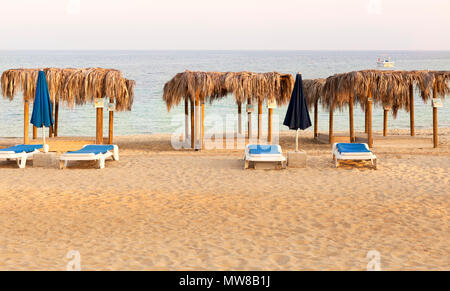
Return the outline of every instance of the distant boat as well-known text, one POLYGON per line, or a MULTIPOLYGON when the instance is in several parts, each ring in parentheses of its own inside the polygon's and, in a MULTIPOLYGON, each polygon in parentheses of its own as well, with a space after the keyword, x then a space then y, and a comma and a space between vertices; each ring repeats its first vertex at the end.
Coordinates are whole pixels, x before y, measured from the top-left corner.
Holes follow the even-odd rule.
POLYGON ((390 68, 394 68, 395 66, 395 62, 392 61, 390 57, 386 56, 383 56, 378 58, 377 63, 378 67, 390 68))

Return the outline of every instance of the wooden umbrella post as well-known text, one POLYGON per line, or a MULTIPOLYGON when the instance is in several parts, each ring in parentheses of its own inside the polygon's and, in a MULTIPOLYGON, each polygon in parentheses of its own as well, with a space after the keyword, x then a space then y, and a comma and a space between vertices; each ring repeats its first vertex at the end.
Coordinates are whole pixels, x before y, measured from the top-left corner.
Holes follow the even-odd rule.
POLYGON ((367 115, 368 123, 367 121, 368 127, 368 145, 371 149, 373 146, 373 141, 372 122, 372 96, 371 91, 369 91, 369 95, 367 107, 367 115))
MULTIPOLYGON (((53 126, 52 124, 49 128, 49 138, 52 138, 54 133, 53 126)), ((53 116, 54 112, 54 101, 52 101, 51 104, 51 116, 53 116)))
POLYGON ((183 142, 187 142, 188 141, 189 133, 189 103, 187 98, 185 98, 185 141, 183 142))
MULTIPOLYGON (((111 145, 112 145, 114 141, 113 142, 114 130, 114 109, 116 108, 110 108, 109 111, 109 127, 108 144, 111 145)), ((111 104, 114 103, 114 98, 112 97, 110 97, 109 101, 111 104)))
POLYGON ((191 148, 194 149, 195 149, 195 110, 194 101, 192 100, 190 101, 191 113, 191 148))
POLYGON ((242 105, 239 101, 238 106, 238 134, 241 135, 242 135, 242 105))
POLYGON ((365 112, 365 131, 363 132, 368 133, 368 111, 367 104, 369 103, 366 103, 365 112))
POLYGON ((24 143, 25 145, 29 144, 29 121, 30 123, 29 116, 29 101, 25 101, 24 104, 24 143))
POLYGON ((103 144, 103 108, 97 108, 96 113, 96 144, 103 144))
POLYGON ((54 137, 57 137, 58 135, 59 116, 59 100, 58 97, 55 101, 55 112, 54 123, 55 121, 54 128, 54 137))
MULTIPOLYGON (((251 114, 252 114, 250 109, 248 107, 248 137, 249 143, 252 138, 252 118, 251 114)), ((250 98, 248 98, 247 102, 248 106, 251 106, 252 104, 252 99, 250 98)))
POLYGON ((388 119, 388 115, 389 109, 386 109, 385 107, 384 111, 384 115, 383 132, 383 136, 385 136, 386 138, 387 134, 388 119))
POLYGON ((269 144, 272 143, 272 118, 273 110, 274 109, 270 108, 268 110, 268 142, 269 144))
POLYGON ((330 109, 329 116, 329 143, 332 144, 333 138, 333 134, 334 118, 334 114, 332 106, 330 109))
MULTIPOLYGON (((433 111, 433 144, 434 148, 438 148, 438 115, 437 117, 438 111, 432 101, 433 111)), ((437 83, 435 80, 433 90, 433 98, 438 98, 437 95, 437 83)))
POLYGON ((349 123, 350 137, 350 141, 351 143, 355 142, 354 122, 353 104, 353 96, 350 96, 349 101, 349 119, 350 125, 349 123))
POLYGON ((201 147, 203 150, 204 146, 204 130, 205 112, 205 103, 203 99, 201 102, 201 147))
POLYGON ((314 138, 317 138, 318 136, 318 100, 316 100, 314 106, 314 138))
POLYGON ((411 84, 410 87, 410 124, 410 130, 411 136, 415 136, 415 132, 414 115, 414 93, 413 84, 411 84))
POLYGON ((35 140, 37 139, 37 127, 33 125, 33 138, 32 136, 33 140, 35 140))
POLYGON ((262 103, 260 99, 258 102, 258 141, 261 140, 262 136, 262 103))
POLYGON ((199 93, 198 90, 196 94, 195 105, 195 142, 194 149, 196 149, 200 139, 199 131, 200 125, 200 106, 199 93))

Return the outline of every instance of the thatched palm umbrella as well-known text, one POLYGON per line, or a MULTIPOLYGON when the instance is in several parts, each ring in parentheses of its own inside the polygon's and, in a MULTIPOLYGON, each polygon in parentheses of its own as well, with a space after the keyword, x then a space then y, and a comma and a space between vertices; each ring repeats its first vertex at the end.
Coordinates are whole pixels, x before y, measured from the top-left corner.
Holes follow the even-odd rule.
MULTIPOLYGON (((109 98, 110 103, 115 103, 115 110, 122 111, 130 110, 133 103, 135 81, 125 79, 120 71, 112 69, 94 68, 81 69, 51 68, 44 69, 48 83, 51 101, 55 104, 55 126, 54 133, 57 137, 58 115, 59 102, 63 102, 68 106, 72 108, 75 104, 80 105, 94 102, 96 98, 109 98)), ((14 69, 3 72, 1 80, 2 93, 4 97, 12 100, 19 92, 23 92, 25 119, 24 127, 25 143, 28 143, 28 111, 29 103, 34 100, 35 89, 37 80, 37 76, 40 69, 14 69)), ((103 108, 97 108, 97 124, 96 143, 103 143, 103 108)), ((113 112, 111 109, 110 116, 109 143, 112 143, 113 135, 113 112)))
MULTIPOLYGON (((413 89, 415 85, 420 91, 422 99, 426 102, 430 97, 432 92, 434 97, 438 96, 443 97, 450 92, 449 88, 450 72, 446 71, 388 71, 366 70, 334 75, 327 79, 322 91, 323 96, 322 100, 323 104, 330 109, 330 112, 337 108, 341 108, 345 105, 350 103, 354 95, 356 100, 366 112, 366 127, 370 146, 373 142, 372 133, 371 117, 372 103, 376 103, 386 108, 385 113, 385 131, 386 133, 387 115, 387 108, 392 108, 394 117, 398 114, 398 110, 403 109, 410 112, 411 120, 411 135, 414 135, 413 94, 413 89)), ((435 147, 437 147, 437 133, 434 138, 435 147)), ((437 132, 437 125, 434 125, 435 132, 437 132)))
MULTIPOLYGON (((194 101, 197 108, 200 102, 202 103, 202 112, 204 112, 204 105, 206 101, 212 102, 222 98, 232 93, 238 106, 238 113, 241 114, 241 104, 246 102, 251 105, 253 101, 258 101, 259 114, 258 131, 261 138, 261 124, 262 104, 264 101, 273 100, 281 105, 287 103, 293 88, 294 80, 291 75, 276 73, 277 72, 265 73, 241 72, 196 72, 186 71, 177 75, 165 84, 163 99, 166 103, 168 110, 177 105, 184 99, 185 103, 186 127, 186 138, 188 135, 188 111, 187 107, 190 100, 191 107, 191 147, 195 148, 199 125, 194 126, 194 124, 199 118, 198 109, 196 114, 198 118, 194 118, 194 101)), ((251 138, 251 113, 249 110, 249 138, 251 138)), ((203 145, 203 126, 204 114, 202 115, 202 140, 199 144, 203 145)))

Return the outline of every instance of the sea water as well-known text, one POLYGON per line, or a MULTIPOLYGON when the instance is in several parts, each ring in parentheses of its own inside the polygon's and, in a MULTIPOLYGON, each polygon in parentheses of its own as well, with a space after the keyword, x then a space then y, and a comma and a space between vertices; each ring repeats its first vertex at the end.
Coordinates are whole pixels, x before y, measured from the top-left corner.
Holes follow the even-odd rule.
MULTIPOLYGON (((0 51, 0 71, 15 68, 34 68, 57 67, 77 68, 94 67, 113 68, 121 70, 126 78, 136 80, 134 105, 131 112, 120 112, 115 115, 115 135, 164 133, 172 133, 184 127, 184 103, 168 112, 165 104, 162 99, 164 84, 177 73, 187 70, 196 71, 231 71, 278 72, 294 74, 301 72, 304 79, 317 78, 325 78, 333 74, 366 69, 376 69, 376 62, 379 55, 388 54, 395 61, 397 70, 450 70, 450 51, 393 51, 389 52, 371 51, 0 51)), ((96 114, 94 106, 89 104, 71 109, 62 107, 60 111, 59 128, 59 136, 95 136, 96 114)), ((0 137, 23 137, 23 99, 20 93, 12 102, 0 97, 0 137)), ((206 105, 206 116, 214 116, 222 118, 235 115, 237 121, 237 107, 231 95, 223 100, 206 105)), ((424 104, 416 92, 415 101, 415 123, 418 128, 432 128, 432 109, 430 103, 424 104)), ((389 129, 409 129, 409 114, 401 110, 396 119, 389 115, 389 129)), ((447 98, 444 102, 444 107, 439 109, 438 120, 440 127, 450 127, 450 102, 447 98)), ((334 130, 348 130, 348 111, 335 112, 334 130)), ((383 108, 375 107, 373 113, 373 130, 381 130, 383 125, 383 108)), ((274 110, 275 118, 278 122, 277 130, 289 130, 282 124, 286 110, 285 106, 274 110)), ((319 114, 319 131, 328 131, 328 113, 320 107, 319 114)), ((361 131, 364 127, 364 113, 356 106, 355 111, 355 129, 361 131)), ((263 108, 263 120, 267 123, 267 109, 263 108)), ((108 114, 104 114, 105 118, 105 137, 107 132, 108 114)), ((246 124, 246 116, 242 121, 246 124)))

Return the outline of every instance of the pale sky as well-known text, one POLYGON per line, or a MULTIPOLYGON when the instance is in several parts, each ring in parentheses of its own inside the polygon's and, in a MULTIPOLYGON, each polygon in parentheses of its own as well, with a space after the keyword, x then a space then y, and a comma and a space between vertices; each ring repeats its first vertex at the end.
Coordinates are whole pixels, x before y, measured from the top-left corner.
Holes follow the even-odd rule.
POLYGON ((39 0, 0 0, 0 49, 137 49, 215 49, 300 50, 318 49, 326 50, 450 50, 450 0, 262 0, 39 0))

